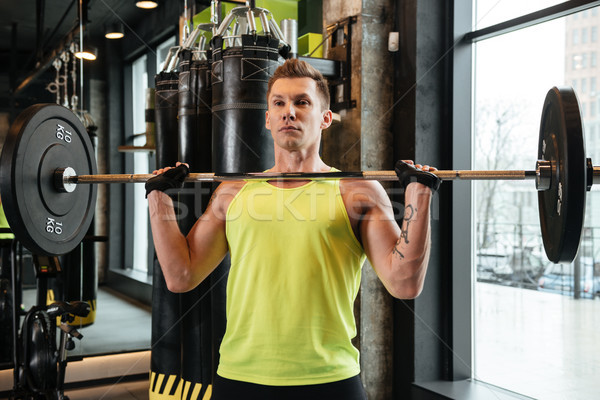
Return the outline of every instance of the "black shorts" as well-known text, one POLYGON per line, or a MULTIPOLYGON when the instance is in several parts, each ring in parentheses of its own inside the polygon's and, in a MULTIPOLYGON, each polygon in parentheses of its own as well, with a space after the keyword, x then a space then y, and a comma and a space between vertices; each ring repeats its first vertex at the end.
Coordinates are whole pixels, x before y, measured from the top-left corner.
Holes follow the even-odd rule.
POLYGON ((256 399, 265 400, 336 400, 366 400, 367 398, 359 375, 345 380, 322 384, 294 386, 270 386, 231 380, 216 375, 213 385, 211 400, 235 400, 239 399, 248 400, 256 399))

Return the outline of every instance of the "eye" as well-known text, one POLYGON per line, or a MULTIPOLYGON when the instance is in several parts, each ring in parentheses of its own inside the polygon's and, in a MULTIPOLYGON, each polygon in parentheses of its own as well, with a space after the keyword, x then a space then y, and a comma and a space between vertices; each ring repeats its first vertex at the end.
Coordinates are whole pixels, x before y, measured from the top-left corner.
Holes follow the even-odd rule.
POLYGON ((274 100, 273 103, 273 105, 277 106, 281 106, 283 103, 282 101, 278 100, 274 100))
POLYGON ((304 99, 301 99, 296 102, 297 105, 307 106, 311 104, 310 103, 308 100, 304 99))

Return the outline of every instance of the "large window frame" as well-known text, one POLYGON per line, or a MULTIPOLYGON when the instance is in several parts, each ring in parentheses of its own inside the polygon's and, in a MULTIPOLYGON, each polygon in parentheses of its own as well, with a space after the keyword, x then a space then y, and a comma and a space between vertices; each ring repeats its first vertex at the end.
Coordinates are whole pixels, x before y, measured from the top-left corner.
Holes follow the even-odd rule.
MULTIPOLYGON (((471 185, 466 185, 458 190, 453 190, 452 223, 453 238, 466 238, 460 241, 453 241, 452 323, 453 351, 451 382, 439 382, 426 385, 429 389, 456 398, 468 399, 494 397, 487 385, 473 380, 473 298, 474 262, 473 258, 474 234, 474 199, 471 185), (483 390, 476 386, 486 386, 483 390)), ((472 151, 471 138, 473 130, 472 121, 474 46, 477 42, 589 9, 600 5, 600 1, 572 0, 478 30, 472 30, 473 5, 469 2, 454 2, 454 35, 456 43, 453 54, 453 90, 452 111, 453 145, 454 169, 472 169, 472 151)), ((490 390, 501 391, 498 387, 490 390)), ((511 394, 516 398, 521 397, 516 394, 511 394)))
MULTIPOLYGON (((137 185, 124 185, 121 199, 124 210, 131 210, 124 213, 123 224, 123 233, 122 262, 111 266, 111 286, 120 291, 132 297, 147 303, 151 302, 151 292, 154 268, 154 249, 149 221, 147 227, 145 240, 143 240, 147 255, 139 255, 144 249, 134 243, 136 235, 144 235, 144 232, 136 231, 134 212, 137 204, 146 201, 139 190, 143 191, 143 185, 136 188, 137 185), (139 259, 144 265, 139 264, 139 259)), ((133 65, 137 60, 144 59, 146 74, 146 88, 155 88, 155 76, 160 67, 161 62, 160 57, 164 57, 173 43, 177 43, 178 38, 173 29, 167 29, 143 47, 130 53, 124 60, 122 72, 123 82, 123 107, 124 133, 119 145, 125 143, 143 147, 146 140, 145 136, 139 136, 136 141, 132 141, 133 135, 145 132, 145 123, 135 122, 133 116, 133 107, 140 108, 140 102, 145 104, 146 93, 134 100, 133 95, 134 86, 132 81, 133 65)), ((123 171, 133 171, 136 163, 134 162, 135 152, 122 153, 123 171)), ((148 165, 142 172, 148 172, 155 169, 156 160, 154 151, 150 149, 139 150, 145 152, 148 165)))

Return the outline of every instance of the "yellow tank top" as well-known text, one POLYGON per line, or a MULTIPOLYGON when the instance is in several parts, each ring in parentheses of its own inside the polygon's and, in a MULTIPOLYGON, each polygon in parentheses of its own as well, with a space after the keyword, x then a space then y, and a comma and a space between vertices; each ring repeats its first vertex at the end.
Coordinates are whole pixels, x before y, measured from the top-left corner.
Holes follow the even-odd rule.
POLYGON ((352 307, 360 286, 361 267, 365 259, 364 251, 354 234, 339 190, 339 180, 311 182, 298 188, 288 189, 278 188, 264 181, 248 181, 231 202, 227 212, 226 233, 230 249, 231 265, 227 288, 227 327, 220 351, 219 375, 226 378, 266 385, 300 385, 326 383, 349 378, 360 373, 358 350, 350 342, 357 333, 352 307))
MULTIPOLYGON (((6 217, 2 204, 0 204, 0 228, 10 228, 8 223, 6 217)), ((10 233, 0 233, 0 239, 12 239, 14 238, 14 234, 10 233)))

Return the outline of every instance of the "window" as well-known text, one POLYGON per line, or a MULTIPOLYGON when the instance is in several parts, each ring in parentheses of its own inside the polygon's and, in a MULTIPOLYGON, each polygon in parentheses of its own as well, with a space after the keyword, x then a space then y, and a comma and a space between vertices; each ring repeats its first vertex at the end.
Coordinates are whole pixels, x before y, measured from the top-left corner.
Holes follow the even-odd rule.
MULTIPOLYGON (((147 235, 149 223, 148 218, 147 201, 145 201, 145 193, 143 185, 133 185, 134 195, 133 194, 134 204, 133 210, 134 215, 133 244, 133 269, 139 271, 144 272, 148 272, 148 235, 147 235)), ((148 83, 147 64, 147 56, 145 55, 132 62, 132 73, 131 77, 132 83, 132 100, 133 120, 134 146, 143 146, 145 143, 145 135, 137 135, 145 132, 146 128, 145 119, 145 112, 146 106, 145 102, 148 83)), ((148 169, 149 161, 147 152, 136 152, 132 155, 134 159, 133 166, 135 174, 141 174, 148 173, 148 169)))
MULTIPOLYGON (((156 51, 152 51, 145 54, 133 61, 131 66, 132 132, 134 146, 142 147, 147 144, 145 115, 147 107, 146 100, 149 87, 154 87, 149 78, 149 71, 160 71, 170 48, 175 45, 176 40, 174 36, 157 46, 156 51)), ((142 272, 145 276, 151 270, 151 245, 149 231, 148 205, 145 196, 144 185, 132 185, 132 195, 127 204, 131 204, 133 216, 133 227, 132 232, 133 236, 132 267, 134 271, 142 272)), ((133 174, 146 174, 154 169, 154 158, 149 151, 135 151, 131 156, 133 160, 133 174)))
POLYGON ((473 0, 476 12, 474 28, 481 29, 501 22, 510 19, 518 17, 525 14, 537 11, 543 8, 552 6, 563 2, 565 0, 543 0, 533 1, 511 0, 494 1, 492 0, 473 0))
POLYGON ((591 62, 591 67, 593 68, 597 67, 597 53, 594 51, 593 50, 590 54, 591 62))
POLYGON ((166 58, 171 47, 175 46, 176 42, 176 38, 174 36, 162 43, 157 47, 156 56, 156 71, 163 71, 163 64, 166 58))
POLYGON ((582 44, 586 44, 588 41, 588 29, 586 28, 582 28, 581 31, 581 42, 582 44))
MULTIPOLYGON (((472 378, 531 398, 590 398, 600 391, 596 368, 598 353, 593 337, 600 329, 599 313, 600 277, 596 267, 600 261, 600 218, 597 214, 598 187, 587 193, 586 223, 577 262, 558 269, 547 260, 540 235, 536 194, 530 182, 512 181, 493 182, 473 181, 473 269, 472 330, 465 334, 472 334, 472 378), (574 272, 578 268, 581 273, 581 291, 575 293, 574 272)), ((588 57, 595 66, 593 53, 574 52, 574 32, 583 32, 581 24, 588 26, 591 41, 596 34, 589 24, 600 26, 600 22, 588 16, 598 14, 596 7, 587 12, 588 19, 581 13, 551 18, 500 34, 474 39, 473 92, 472 169, 530 169, 538 156, 538 131, 543 102, 547 92, 551 87, 569 83, 576 89, 584 118, 584 132, 591 133, 587 138, 588 156, 598 155, 600 143, 593 120, 584 117, 597 115, 599 100, 589 95, 596 92, 596 75, 582 70, 587 67, 588 57), (498 80, 499 71, 506 79, 498 80)), ((529 13, 535 2, 511 3, 513 14, 505 14, 505 20, 529 13)), ((486 9, 494 9, 497 2, 477 0, 477 15, 486 15, 486 9)))
POLYGON ((579 30, 573 30, 572 35, 572 44, 574 45, 578 45, 579 43, 579 30))
POLYGON ((591 29, 591 41, 592 43, 596 43, 598 39, 598 27, 596 26, 592 26, 591 29))

